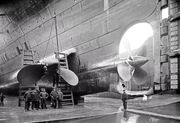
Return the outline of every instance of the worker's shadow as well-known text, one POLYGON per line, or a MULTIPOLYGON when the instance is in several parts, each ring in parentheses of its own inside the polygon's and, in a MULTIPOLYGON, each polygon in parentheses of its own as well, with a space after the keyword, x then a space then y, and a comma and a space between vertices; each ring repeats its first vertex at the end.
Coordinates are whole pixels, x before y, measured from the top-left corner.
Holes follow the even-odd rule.
POLYGON ((124 110, 123 113, 123 117, 126 118, 127 118, 127 111, 124 110))
POLYGON ((124 110, 123 113, 123 121, 126 122, 128 121, 128 116, 127 111, 124 110))

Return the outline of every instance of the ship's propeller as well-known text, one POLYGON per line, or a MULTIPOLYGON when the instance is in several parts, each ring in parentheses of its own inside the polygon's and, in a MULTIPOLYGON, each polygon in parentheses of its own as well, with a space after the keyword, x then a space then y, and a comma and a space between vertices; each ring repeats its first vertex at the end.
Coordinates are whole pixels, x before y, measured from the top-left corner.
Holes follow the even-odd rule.
MULTIPOLYGON (((123 83, 126 82, 133 82, 137 85, 141 85, 147 82, 148 76, 147 72, 142 68, 140 67, 142 66, 149 61, 148 60, 146 57, 140 56, 136 56, 135 53, 137 52, 132 52, 131 49, 131 47, 129 42, 130 41, 125 38, 124 47, 126 50, 126 56, 128 56, 126 61, 124 62, 120 62, 117 66, 117 70, 119 75, 122 80, 122 83, 121 80, 117 86, 117 90, 119 93, 123 93, 123 88, 124 90, 123 83)), ((152 87, 149 90, 145 91, 132 91, 126 90, 126 93, 130 95, 147 95, 152 93, 153 88, 152 87)))
POLYGON ((119 63, 117 66, 117 69, 118 73, 122 80, 127 81, 129 81, 132 77, 134 73, 135 69, 135 68, 131 66, 128 62, 121 62, 123 63, 119 63))
MULTIPOLYGON (((142 59, 138 61, 134 61, 134 63, 131 59, 131 61, 127 60, 126 62, 120 63, 118 64, 117 69, 119 75, 124 82, 128 82, 132 81, 136 83, 134 84, 140 85, 145 84, 143 83, 147 82, 147 77, 148 79, 147 75, 148 76, 146 71, 139 67, 142 65, 146 63, 148 61, 143 58, 144 59, 142 59)), ((126 93, 129 95, 149 95, 153 93, 153 87, 151 87, 147 90, 143 91, 132 91, 126 90, 126 93)), ((122 94, 123 92, 123 82, 119 81, 119 84, 117 86, 117 91, 122 94)))
POLYGON ((124 82, 126 82, 132 80, 137 84, 139 85, 145 83, 146 81, 147 76, 147 72, 141 68, 139 67, 141 66, 147 62, 148 60, 146 58, 139 56, 137 57, 136 57, 133 59, 128 59, 124 62, 118 64, 117 66, 117 70, 119 75, 124 82))
POLYGON ((132 80, 137 84, 139 85, 144 83, 146 80, 147 76, 147 72, 141 68, 140 67, 146 63, 148 61, 147 58, 141 56, 133 56, 133 54, 135 55, 135 53, 132 52, 130 42, 128 39, 129 38, 124 37, 124 41, 122 45, 124 45, 124 47, 126 50, 128 56, 126 61, 125 59, 125 62, 119 63, 117 66, 118 73, 122 80, 124 81, 128 81, 132 80))
MULTIPOLYGON (((57 62, 56 64, 52 64, 46 67, 45 65, 38 64, 34 65, 30 65, 26 66, 19 71, 17 77, 17 79, 22 86, 34 86, 39 81, 42 79, 41 83, 42 81, 47 82, 47 81, 51 83, 53 83, 53 76, 55 73, 57 69, 57 62)), ((62 78, 69 84, 73 86, 77 85, 79 80, 78 79, 77 75, 72 71, 67 69, 61 68, 60 67, 60 71, 59 73, 62 78)))

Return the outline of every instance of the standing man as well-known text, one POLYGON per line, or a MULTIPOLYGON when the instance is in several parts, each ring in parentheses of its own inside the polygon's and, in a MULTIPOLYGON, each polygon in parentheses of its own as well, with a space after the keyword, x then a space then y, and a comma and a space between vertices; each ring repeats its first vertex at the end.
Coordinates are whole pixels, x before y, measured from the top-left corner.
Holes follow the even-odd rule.
POLYGON ((57 107, 57 102, 58 94, 57 89, 58 88, 54 87, 50 94, 52 103, 52 107, 55 108, 57 107))
POLYGON ((46 104, 46 99, 47 99, 49 95, 48 94, 45 90, 45 88, 42 88, 42 92, 40 92, 41 104, 41 108, 43 109, 47 109, 46 104))
POLYGON ((4 99, 5 97, 3 93, 2 92, 0 93, 1 105, 4 106, 4 99))
POLYGON ((58 96, 57 100, 58 102, 58 108, 62 108, 62 106, 63 94, 60 87, 59 89, 58 87, 58 92, 57 90, 58 96))
POLYGON ((31 94, 32 96, 32 100, 31 109, 34 110, 35 106, 35 90, 32 90, 31 94))
POLYGON ((123 89, 122 99, 124 110, 128 109, 127 108, 127 101, 128 97, 125 91, 125 89, 123 89))
POLYGON ((24 95, 25 101, 25 111, 29 111, 30 104, 32 100, 32 91, 30 87, 28 90, 29 91, 26 91, 24 95))
POLYGON ((39 94, 37 90, 36 91, 36 87, 32 92, 32 110, 34 110, 34 107, 37 111, 39 108, 39 104, 38 106, 39 100, 39 94))
POLYGON ((38 106, 35 108, 40 109, 40 101, 41 103, 40 94, 39 87, 37 85, 35 88, 37 95, 36 94, 37 98, 36 106, 38 106))

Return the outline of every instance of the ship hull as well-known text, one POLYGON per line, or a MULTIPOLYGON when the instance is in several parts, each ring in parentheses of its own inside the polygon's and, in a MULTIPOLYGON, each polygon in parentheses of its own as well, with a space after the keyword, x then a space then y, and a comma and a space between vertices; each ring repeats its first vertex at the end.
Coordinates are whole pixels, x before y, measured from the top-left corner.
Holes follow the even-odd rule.
MULTIPOLYGON (((159 82, 160 71, 159 58, 160 60, 159 49, 159 27, 160 23, 159 16, 160 11, 156 10, 157 6, 156 2, 153 0, 109 0, 109 4, 105 5, 104 0, 96 0, 89 2, 87 0, 83 0, 76 3, 72 0, 68 1, 66 5, 65 0, 51 2, 40 11, 33 9, 39 14, 29 15, 18 20, 10 15, 6 18, 11 18, 14 22, 10 22, 8 26, 4 25, 0 26, 6 30, 11 30, 8 35, 3 35, 6 40, 6 45, 3 45, 0 52, 1 56, 5 53, 6 58, 5 62, 1 61, 0 70, 0 83, 1 89, 7 92, 18 92, 18 82, 16 77, 17 71, 23 68, 22 54, 19 54, 17 49, 29 49, 37 52, 34 54, 35 60, 40 60, 56 51, 57 47, 57 39, 54 25, 54 16, 56 16, 57 22, 57 33, 60 52, 73 48, 76 48, 76 53, 70 54, 68 58, 69 65, 71 70, 78 75, 79 80, 79 84, 74 87, 74 93, 82 95, 102 91, 115 91, 119 81, 119 76, 116 68, 113 64, 102 66, 99 69, 98 65, 117 56, 118 57, 124 57, 119 54, 119 47, 122 36, 128 28, 137 23, 146 22, 150 24, 154 32, 153 38, 144 43, 144 45, 139 49, 144 49, 136 55, 141 55, 150 60, 141 67, 147 71, 149 83, 143 86, 147 86, 153 82, 159 82), (20 33, 16 33, 19 29, 20 33)), ((129 90, 139 90, 138 86, 134 83, 127 85, 129 90)), ((13 6, 19 8, 20 8, 20 4, 18 4, 13 6)), ((46 83, 48 88, 51 83, 46 83)), ((12 6, 9 11, 13 10, 12 6)), ((129 57, 126 53, 126 57, 129 57)))

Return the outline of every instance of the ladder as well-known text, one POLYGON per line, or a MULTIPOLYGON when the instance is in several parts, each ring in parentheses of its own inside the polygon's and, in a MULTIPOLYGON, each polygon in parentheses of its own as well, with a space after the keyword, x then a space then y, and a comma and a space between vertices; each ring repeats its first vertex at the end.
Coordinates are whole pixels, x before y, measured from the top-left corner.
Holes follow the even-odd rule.
MULTIPOLYGON (((59 81, 56 86, 57 88, 61 88, 62 94, 63 92, 63 97, 62 104, 63 106, 70 105, 74 105, 74 101, 73 94, 71 87, 72 86, 68 84, 63 78, 59 76, 59 81)), ((59 61, 58 68, 62 68, 69 69, 68 64, 67 57, 68 56, 64 53, 55 52, 56 56, 56 57, 58 60, 59 61)))
MULTIPOLYGON (((30 50, 21 50, 22 60, 22 67, 27 66, 25 65, 30 65, 35 63, 34 58, 34 51, 30 50)), ((24 95, 28 88, 29 87, 24 87, 20 82, 19 87, 19 95, 18 106, 21 106, 22 101, 24 101, 24 95)))

